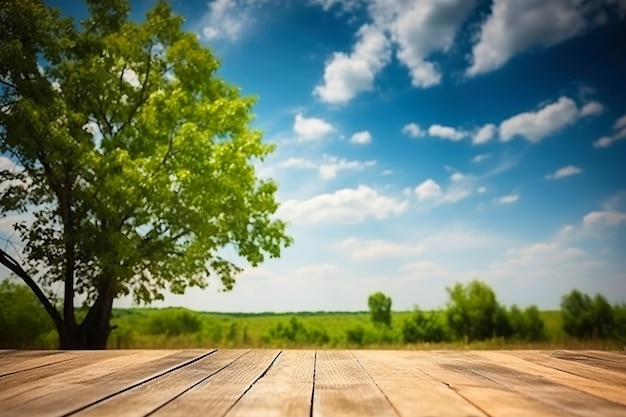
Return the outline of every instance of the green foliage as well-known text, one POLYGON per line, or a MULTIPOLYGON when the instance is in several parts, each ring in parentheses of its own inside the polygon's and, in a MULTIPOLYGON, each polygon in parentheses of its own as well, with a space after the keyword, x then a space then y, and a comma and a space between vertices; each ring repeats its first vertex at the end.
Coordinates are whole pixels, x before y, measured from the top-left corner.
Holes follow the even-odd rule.
POLYGON ((520 340, 531 341, 539 341, 545 339, 545 326, 537 307, 533 305, 521 311, 516 305, 513 305, 509 312, 509 320, 513 337, 514 337, 520 340))
POLYGON ((494 291, 485 283, 478 281, 472 281, 464 286, 458 282, 453 288, 447 288, 449 299, 446 312, 448 325, 459 339, 470 341, 488 339, 494 337, 505 337, 510 335, 511 329, 505 309, 498 304, 494 291))
POLYGON ((411 318, 404 321, 402 328, 402 334, 404 342, 408 343, 425 342, 432 342, 437 343, 449 340, 448 328, 441 318, 441 315, 432 313, 426 313, 416 309, 411 318))
POLYGON ((4 279, 0 284, 0 348, 28 348, 47 347, 49 338, 48 334, 53 328, 53 324, 46 312, 28 287, 4 279))
POLYGON ((195 333, 201 329, 201 321, 196 313, 185 309, 167 309, 156 312, 150 319, 147 331, 149 334, 156 335, 177 336, 182 334, 195 333))
POLYGON ((371 317, 372 322, 376 325, 380 325, 391 326, 391 309, 392 301, 390 297, 381 292, 377 292, 370 295, 368 299, 368 306, 370 311, 371 317))
POLYGON ((359 346, 363 344, 365 334, 365 330, 362 325, 357 325, 346 330, 346 339, 349 344, 355 344, 359 346))
POLYGON ((326 331, 318 328, 311 328, 307 329, 296 317, 292 316, 287 324, 279 323, 269 329, 264 339, 267 341, 275 341, 294 344, 311 344, 322 345, 328 343, 330 339, 326 331))
POLYGON ((619 304, 614 306, 613 307, 613 317, 614 323, 612 337, 626 344, 626 304, 619 304))
POLYGON ((575 289, 562 297, 561 306, 563 317, 563 328, 567 334, 574 337, 590 339, 591 338, 605 338, 613 334, 614 321, 613 314, 613 309, 604 296, 598 294, 593 298, 587 294, 581 292, 575 289))
MULTIPOLYGON (((257 179, 254 163, 272 153, 276 146, 262 141, 262 132, 250 128, 255 97, 240 97, 239 89, 216 76, 220 63, 211 50, 201 44, 194 33, 183 32, 183 21, 165 1, 157 1, 141 23, 129 20, 129 0, 86 0, 90 15, 78 24, 38 0, 3 1, 0 24, 0 151, 16 161, 16 168, 0 171, 0 215, 30 210, 36 221, 15 226, 25 244, 26 272, 50 295, 61 285, 65 287, 63 317, 51 313, 60 332, 66 335, 89 329, 90 323, 78 327, 73 315, 74 295, 81 295, 107 318, 113 298, 130 294, 138 304, 162 299, 165 289, 181 294, 189 287, 207 287, 209 276, 215 276, 225 290, 231 289, 241 268, 220 254, 223 248, 232 247, 238 256, 254 266, 279 255, 293 240, 285 234, 286 224, 273 216, 278 207, 275 181, 257 179)), ((107 324, 100 331, 109 333, 107 324)))

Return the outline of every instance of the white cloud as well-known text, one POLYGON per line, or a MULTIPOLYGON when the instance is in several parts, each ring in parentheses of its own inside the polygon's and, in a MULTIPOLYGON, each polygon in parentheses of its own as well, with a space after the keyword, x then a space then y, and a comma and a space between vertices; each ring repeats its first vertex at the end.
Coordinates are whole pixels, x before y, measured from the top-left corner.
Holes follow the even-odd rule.
POLYGON ((331 133, 335 130, 332 125, 331 125, 322 119, 313 117, 309 118, 304 117, 301 113, 296 113, 293 129, 301 141, 307 141, 320 139, 331 133))
POLYGON ((348 170, 360 170, 367 167, 371 167, 376 165, 376 161, 374 160, 364 162, 355 160, 349 161, 343 158, 339 158, 332 156, 324 155, 323 160, 318 169, 319 176, 324 179, 334 179, 339 171, 348 170))
POLYGON ((525 112, 512 117, 502 122, 499 129, 500 135, 502 141, 508 141, 517 136, 523 137, 532 143, 536 143, 569 125, 575 123, 579 116, 579 113, 575 102, 567 97, 561 97, 557 102, 545 105, 544 107, 536 111, 525 112))
POLYGON ((602 104, 595 101, 590 101, 592 102, 587 103, 582 107, 580 111, 580 115, 581 117, 592 116, 600 115, 604 110, 604 106, 602 104))
POLYGON ((484 186, 480 186, 477 190, 477 191, 479 194, 483 194, 487 192, 487 188, 484 186))
POLYGON ((472 143, 477 145, 486 143, 490 141, 497 133, 497 127, 492 124, 486 124, 477 130, 474 134, 472 138, 472 143))
POLYGON ((536 47, 549 47, 576 36, 582 33, 595 22, 601 22, 600 18, 604 12, 601 9, 603 1, 592 1, 583 3, 579 0, 528 0, 522 1, 494 0, 491 14, 482 26, 478 40, 472 50, 472 62, 465 74, 470 77, 496 70, 517 54, 536 47))
POLYGON ((252 24, 254 20, 253 16, 259 13, 253 9, 258 7, 264 1, 250 0, 214 0, 208 4, 208 9, 201 19, 202 33, 207 40, 225 39, 231 41, 237 41, 252 24))
POLYGON ((459 172, 456 172, 451 175, 450 180, 453 182, 457 182, 465 180, 467 177, 463 174, 459 172))
POLYGON ((621 140, 626 139, 626 114, 615 121, 612 128, 614 131, 613 135, 603 136, 593 143, 593 147, 600 148, 605 148, 610 146, 614 143, 621 140))
POLYGON ((582 169, 572 165, 568 166, 562 167, 556 170, 554 173, 548 174, 544 177, 547 179, 559 179, 578 174, 582 173, 582 169))
POLYGON ((278 163, 279 168, 308 169, 317 169, 319 177, 323 179, 330 179, 335 178, 340 171, 351 170, 361 170, 368 167, 372 167, 376 165, 376 161, 374 160, 367 161, 349 160, 330 155, 324 154, 321 162, 317 163, 308 159, 293 157, 282 161, 278 163))
POLYGON ((491 157, 491 154, 479 154, 481 155, 476 155, 472 160, 477 163, 481 162, 491 157))
POLYGON ((371 260, 383 258, 386 259, 394 257, 407 257, 417 254, 423 250, 423 245, 409 245, 382 240, 360 240, 356 238, 349 238, 340 243, 340 247, 347 250, 350 254, 350 257, 355 260, 371 260))
POLYGON ((583 217, 583 226, 591 228, 598 228, 613 227, 621 224, 626 222, 626 213, 619 212, 615 211, 594 211, 589 213, 583 217))
POLYGON ((323 10, 327 11, 337 6, 341 10, 345 12, 349 12, 359 8, 362 4, 360 0, 309 0, 313 3, 321 6, 323 10))
POLYGON ((280 162, 278 165, 282 168, 289 168, 304 169, 317 168, 317 164, 307 159, 299 158, 292 157, 280 162))
POLYGON ((351 136, 350 141, 351 143, 356 144, 368 144, 372 142, 372 136, 370 132, 368 131, 363 131, 355 133, 351 136))
POLYGON ((442 193, 441 187, 432 179, 427 179, 416 187, 415 186, 414 192, 420 202, 421 201, 434 200, 439 198, 442 193))
POLYGON ((377 190, 365 185, 360 185, 356 188, 341 189, 331 193, 317 195, 310 199, 301 201, 295 200, 288 200, 282 203, 278 209, 277 216, 297 223, 317 224, 322 223, 358 223, 369 217, 384 219, 392 215, 402 214, 408 208, 408 202, 381 195, 377 190))
POLYGON ((502 204, 511 204, 516 202, 520 199, 518 195, 510 194, 512 195, 506 195, 495 199, 496 202, 502 204))
POLYGON ((389 42, 384 33, 373 25, 363 25, 357 33, 358 41, 350 55, 340 52, 335 52, 330 60, 326 62, 323 84, 315 87, 313 93, 325 102, 333 104, 345 104, 354 98, 358 93, 372 90, 375 76, 390 61, 390 47, 389 42))
POLYGON ((428 133, 430 136, 437 137, 454 141, 458 141, 464 138, 467 134, 467 132, 461 131, 454 128, 437 124, 429 126, 428 133))
POLYGON ((385 170, 381 172, 381 175, 385 176, 390 175, 391 175, 395 172, 392 170, 385 170))
POLYGON ((403 1, 375 0, 371 4, 370 13, 375 20, 389 28, 393 40, 398 46, 397 57, 409 70, 413 86, 425 88, 439 84, 441 80, 441 74, 433 62, 426 60, 433 52, 446 51, 453 45, 454 39, 459 27, 475 4, 475 0, 446 0, 417 2, 403 1))
POLYGON ((413 138, 422 137, 426 135, 425 131, 421 129, 419 125, 415 123, 409 123, 402 128, 402 133, 408 136, 413 138))

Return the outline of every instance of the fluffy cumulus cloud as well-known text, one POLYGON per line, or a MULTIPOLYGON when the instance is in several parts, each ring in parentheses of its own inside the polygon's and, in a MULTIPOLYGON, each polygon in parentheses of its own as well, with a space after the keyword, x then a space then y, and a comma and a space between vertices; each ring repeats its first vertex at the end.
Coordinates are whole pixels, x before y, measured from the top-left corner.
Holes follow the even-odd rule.
POLYGON ((609 135, 601 137, 593 143, 593 146, 597 148, 604 148, 608 147, 612 145, 616 142, 621 140, 626 139, 626 115, 624 115, 615 121, 612 127, 613 133, 609 135))
POLYGON ((558 169, 553 173, 548 174, 544 177, 551 180, 559 179, 575 175, 582 173, 582 169, 578 167, 571 165, 567 165, 569 166, 562 167, 558 169))
POLYGON ((462 139, 467 136, 467 132, 450 127, 437 124, 435 124, 430 126, 428 130, 428 134, 433 137, 437 137, 453 141, 458 141, 462 139))
POLYGON ((428 179, 415 187, 414 192, 420 202, 421 201, 436 200, 441 196, 442 192, 441 186, 431 179, 428 179))
POLYGON ((472 143, 478 145, 486 143, 496 136, 497 132, 497 127, 493 124, 487 124, 479 128, 478 128, 472 136, 472 143))
POLYGON ((296 113, 293 128, 295 133, 298 135, 298 140, 305 141, 317 140, 325 137, 335 130, 332 125, 322 119, 313 117, 308 118, 303 116, 302 113, 296 113))
POLYGON ((446 51, 451 48, 460 25, 464 21, 475 4, 475 0, 448 0, 413 2, 407 1, 373 0, 370 4, 370 14, 378 24, 388 29, 394 42, 397 46, 397 58, 408 68, 413 86, 422 88, 437 85, 441 80, 441 74, 433 62, 427 60, 433 52, 446 51))
POLYGON ((358 144, 362 145, 371 143, 372 141, 372 136, 370 132, 368 131, 362 131, 353 134, 350 139, 350 142, 354 144, 358 144))
POLYGON ((313 93, 323 101, 332 104, 346 104, 355 97, 358 93, 372 90, 376 74, 390 61, 390 48, 389 41, 381 30, 372 25, 363 25, 357 33, 358 40, 351 54, 339 52, 334 53, 331 59, 327 61, 324 72, 323 83, 315 87, 313 93))
POLYGON ((324 154, 320 163, 307 159, 295 157, 289 158, 278 163, 279 168, 294 169, 316 169, 320 178, 325 179, 334 179, 340 171, 347 171, 349 170, 356 171, 360 170, 377 165, 375 160, 366 161, 349 160, 330 155, 324 154))
POLYGON ((358 223, 367 218, 383 219, 403 213, 408 208, 408 203, 399 199, 382 195, 376 190, 366 185, 361 185, 356 188, 347 188, 338 190, 332 193, 321 194, 306 200, 287 200, 281 204, 277 213, 278 217, 300 224, 343 223, 358 223))
POLYGON ((343 241, 339 246, 343 249, 347 251, 352 259, 361 261, 366 260, 370 260, 408 257, 417 254, 423 250, 423 245, 410 245, 392 242, 378 239, 372 240, 362 240, 355 238, 350 238, 343 241))
POLYGON ((208 40, 224 39, 230 41, 237 41, 254 22, 253 16, 258 14, 258 8, 270 0, 213 0, 208 3, 208 9, 201 19, 201 31, 203 36, 208 40))
POLYGON ((548 104, 536 111, 530 111, 516 115, 502 122, 499 127, 500 137, 502 141, 509 141, 517 136, 523 137, 534 144, 549 136, 556 133, 565 127, 574 123, 578 120, 580 114, 576 104, 572 99, 565 97, 560 97, 558 101, 553 103, 548 104))
POLYGON ((614 11, 616 7, 606 7, 611 3, 619 3, 618 15, 623 17, 624 2, 611 0, 594 0, 583 2, 579 0, 528 0, 522 1, 494 0, 490 15, 481 27, 477 43, 473 47, 471 64, 466 71, 466 75, 471 77, 498 69, 517 54, 536 47, 549 47, 581 34, 591 27, 605 22, 607 14, 614 11))
POLYGON ((432 179, 427 179, 411 190, 420 202, 427 202, 436 205, 448 203, 455 203, 465 199, 473 194, 475 186, 475 178, 463 174, 459 172, 454 172, 450 178, 450 184, 445 190, 437 182, 432 179))
POLYGON ((422 137, 426 135, 426 131, 422 130, 419 125, 415 123, 410 123, 408 124, 407 124, 403 127, 401 132, 406 135, 410 137, 415 138, 422 137))
POLYGON ((515 194, 511 194, 509 195, 505 195, 495 199, 495 203, 496 202, 500 204, 512 204, 518 201, 519 200, 519 196, 515 194))
POLYGON ((583 226, 590 228, 601 228, 614 227, 621 224, 626 223, 626 213, 615 211, 594 211, 589 213, 583 217, 583 226))

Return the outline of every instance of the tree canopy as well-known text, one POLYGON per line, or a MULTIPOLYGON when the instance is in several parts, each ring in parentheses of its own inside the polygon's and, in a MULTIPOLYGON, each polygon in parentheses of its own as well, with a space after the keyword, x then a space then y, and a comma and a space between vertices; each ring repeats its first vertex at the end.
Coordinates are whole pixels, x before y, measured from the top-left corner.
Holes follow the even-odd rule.
POLYGON ((391 326, 391 314, 392 298, 381 292, 375 292, 368 297, 368 305, 371 315, 371 319, 374 324, 380 325, 391 326))
POLYGON ((275 147, 262 141, 262 132, 250 128, 254 98, 240 96, 239 89, 215 75, 220 63, 209 48, 201 45, 196 35, 182 30, 183 21, 164 1, 158 2, 141 23, 130 20, 128 0, 86 0, 91 17, 77 23, 39 0, 5 2, 0 12, 0 152, 15 164, 0 171, 0 215, 32 212, 33 221, 14 225, 24 244, 22 264, 5 251, 0 252, 0 262, 24 280, 46 308, 59 331, 61 347, 105 347, 113 298, 130 294, 138 304, 163 299, 165 290, 181 294, 188 286, 207 287, 210 274, 216 276, 225 290, 231 289, 241 266, 220 255, 227 246, 253 266, 279 254, 292 240, 286 233, 286 224, 273 216, 278 207, 275 181, 257 179, 253 163, 269 155, 275 147), (78 296, 91 308, 82 323, 77 323, 73 307, 78 296), (61 285, 62 296, 54 291, 61 285))

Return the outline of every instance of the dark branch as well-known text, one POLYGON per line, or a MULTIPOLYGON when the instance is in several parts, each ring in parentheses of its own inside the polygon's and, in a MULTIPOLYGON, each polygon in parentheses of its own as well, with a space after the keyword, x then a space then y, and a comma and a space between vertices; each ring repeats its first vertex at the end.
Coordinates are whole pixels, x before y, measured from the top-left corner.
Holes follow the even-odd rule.
POLYGON ((0 249, 0 263, 9 269, 24 281, 30 288, 44 307, 60 332, 63 327, 63 321, 59 313, 36 283, 20 265, 18 262, 2 249, 0 249))

